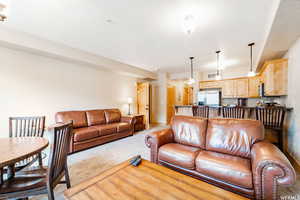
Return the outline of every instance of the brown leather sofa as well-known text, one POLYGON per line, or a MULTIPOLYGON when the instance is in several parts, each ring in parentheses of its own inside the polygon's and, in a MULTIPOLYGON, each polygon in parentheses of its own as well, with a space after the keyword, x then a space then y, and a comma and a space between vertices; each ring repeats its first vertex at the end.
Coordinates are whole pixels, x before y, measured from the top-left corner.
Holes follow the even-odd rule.
POLYGON ((120 111, 117 109, 106 109, 102 110, 73 111, 58 112, 55 116, 56 123, 65 123, 73 120, 73 133, 70 145, 70 153, 76 152, 82 150, 111 141, 128 136, 133 135, 133 126, 134 122, 132 117, 122 117, 120 111))
POLYGON ((236 193, 252 199, 277 199, 277 190, 278 186, 288 186, 294 183, 296 178, 295 171, 286 157, 277 147, 270 143, 264 141, 264 130, 263 126, 259 121, 253 120, 229 119, 211 119, 182 116, 175 116, 171 122, 171 128, 148 134, 145 139, 147 146, 151 148, 151 161, 173 169, 180 172, 202 180, 236 193))

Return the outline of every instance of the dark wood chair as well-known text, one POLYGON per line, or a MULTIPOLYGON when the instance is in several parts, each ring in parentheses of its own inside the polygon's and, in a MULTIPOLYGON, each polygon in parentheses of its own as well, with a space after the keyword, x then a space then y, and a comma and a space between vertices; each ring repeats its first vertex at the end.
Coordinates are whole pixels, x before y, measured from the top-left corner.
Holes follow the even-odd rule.
POLYGON ((53 146, 51 147, 49 159, 48 168, 37 168, 31 167, 31 169, 21 171, 17 173, 14 178, 5 180, 3 182, 0 186, 0 199, 15 198, 23 198, 27 199, 28 197, 43 194, 48 194, 48 199, 54 200, 54 194, 53 190, 57 184, 61 184, 62 183, 67 185, 67 189, 71 187, 70 182, 67 164, 67 157, 71 138, 72 128, 72 123, 59 126, 53 128, 53 132, 51 135, 53 138, 53 146), (60 181, 64 175, 65 177, 65 181, 60 181))
POLYGON ((270 129, 276 132, 277 134, 278 142, 278 146, 282 151, 283 149, 283 126, 286 110, 286 108, 285 107, 273 106, 268 106, 266 107, 256 107, 256 120, 258 120, 262 122, 265 128, 266 129, 270 129))
MULTIPOLYGON (((10 117, 9 120, 9 137, 43 137, 44 133, 45 125, 45 116, 38 116, 34 117, 10 117)), ((39 166, 43 167, 42 158, 42 153, 40 153, 20 162, 16 163, 14 171, 19 171, 26 167, 30 166, 31 165, 38 160, 39 166)))
POLYGON ((209 106, 193 106, 192 108, 193 116, 201 117, 205 118, 209 118, 209 106))
POLYGON ((222 117, 225 118, 234 118, 241 119, 245 118, 245 113, 246 109, 243 107, 236 106, 236 107, 223 106, 222 109, 222 117))

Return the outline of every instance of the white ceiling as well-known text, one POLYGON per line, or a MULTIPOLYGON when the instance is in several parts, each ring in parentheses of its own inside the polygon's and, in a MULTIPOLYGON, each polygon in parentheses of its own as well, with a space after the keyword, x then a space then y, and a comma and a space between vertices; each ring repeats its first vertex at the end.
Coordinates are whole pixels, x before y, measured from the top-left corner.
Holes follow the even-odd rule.
POLYGON ((174 72, 187 71, 189 63, 188 56, 195 56, 195 67, 199 70, 215 69, 215 51, 221 49, 223 64, 228 67, 249 65, 249 49, 246 45, 250 42, 255 42, 254 53, 254 63, 258 63, 262 50, 264 46, 280 0, 158 0, 54 0, 11 0, 11 7, 9 19, 6 23, 1 25, 34 35, 49 40, 57 42, 125 63, 153 71, 159 69, 163 71, 174 72), (183 32, 182 23, 184 16, 190 14, 194 16, 197 26, 195 31, 190 37, 183 32))

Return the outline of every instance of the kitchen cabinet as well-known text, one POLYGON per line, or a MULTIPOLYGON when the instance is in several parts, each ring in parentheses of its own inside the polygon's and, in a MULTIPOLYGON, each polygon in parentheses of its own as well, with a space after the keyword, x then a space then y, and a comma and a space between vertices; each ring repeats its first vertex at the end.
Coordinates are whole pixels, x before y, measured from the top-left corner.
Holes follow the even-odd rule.
POLYGON ((238 79, 224 80, 223 82, 222 93, 222 97, 225 98, 247 98, 249 93, 248 91, 249 83, 248 78, 240 78, 238 79))
POLYGON ((203 81, 199 83, 199 88, 201 89, 205 89, 218 88, 222 88, 222 81, 203 81))
POLYGON ((288 79, 287 81, 288 71, 288 64, 287 59, 278 59, 280 60, 275 60, 266 62, 263 67, 262 72, 262 80, 264 84, 264 90, 265 96, 280 96, 287 95, 287 87, 288 79))
POLYGON ((241 78, 243 79, 238 79, 234 80, 234 97, 239 98, 247 98, 249 95, 249 79, 247 78, 241 78))
POLYGON ((280 96, 287 95, 288 75, 288 59, 279 59, 275 60, 268 61, 264 64, 261 71, 259 75, 254 77, 247 77, 231 79, 226 79, 219 81, 201 81, 199 84, 200 89, 221 88, 222 90, 222 98, 260 98, 259 88, 262 82, 264 85, 264 90, 265 96, 280 96))
POLYGON ((225 80, 223 81, 222 90, 222 97, 225 98, 234 98, 235 94, 235 87, 234 80, 225 80))
POLYGON ((251 98, 256 98, 260 97, 259 88, 261 83, 260 79, 261 80, 259 76, 257 76, 249 78, 249 82, 248 97, 251 98))

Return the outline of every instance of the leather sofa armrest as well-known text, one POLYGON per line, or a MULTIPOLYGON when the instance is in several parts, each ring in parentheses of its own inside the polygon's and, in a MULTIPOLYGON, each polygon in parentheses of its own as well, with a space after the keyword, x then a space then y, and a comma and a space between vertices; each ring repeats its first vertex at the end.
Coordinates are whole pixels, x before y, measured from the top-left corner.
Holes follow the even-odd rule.
POLYGON ((164 129, 159 131, 150 133, 145 136, 145 140, 146 146, 150 148, 151 154, 151 162, 158 163, 158 151, 160 147, 161 146, 165 144, 174 142, 174 139, 172 130, 169 127, 168 129, 164 129))
POLYGON ((283 153, 274 145, 270 143, 266 142, 258 142, 252 146, 251 153, 251 158, 253 177, 255 193, 258 200, 263 199, 278 199, 277 195, 278 185, 283 186, 288 186, 294 184, 296 179, 296 174, 294 169, 289 161, 283 153))
POLYGON ((132 116, 133 117, 129 116, 122 116, 121 118, 121 122, 130 123, 128 124, 134 125, 135 121, 135 118, 132 116))

